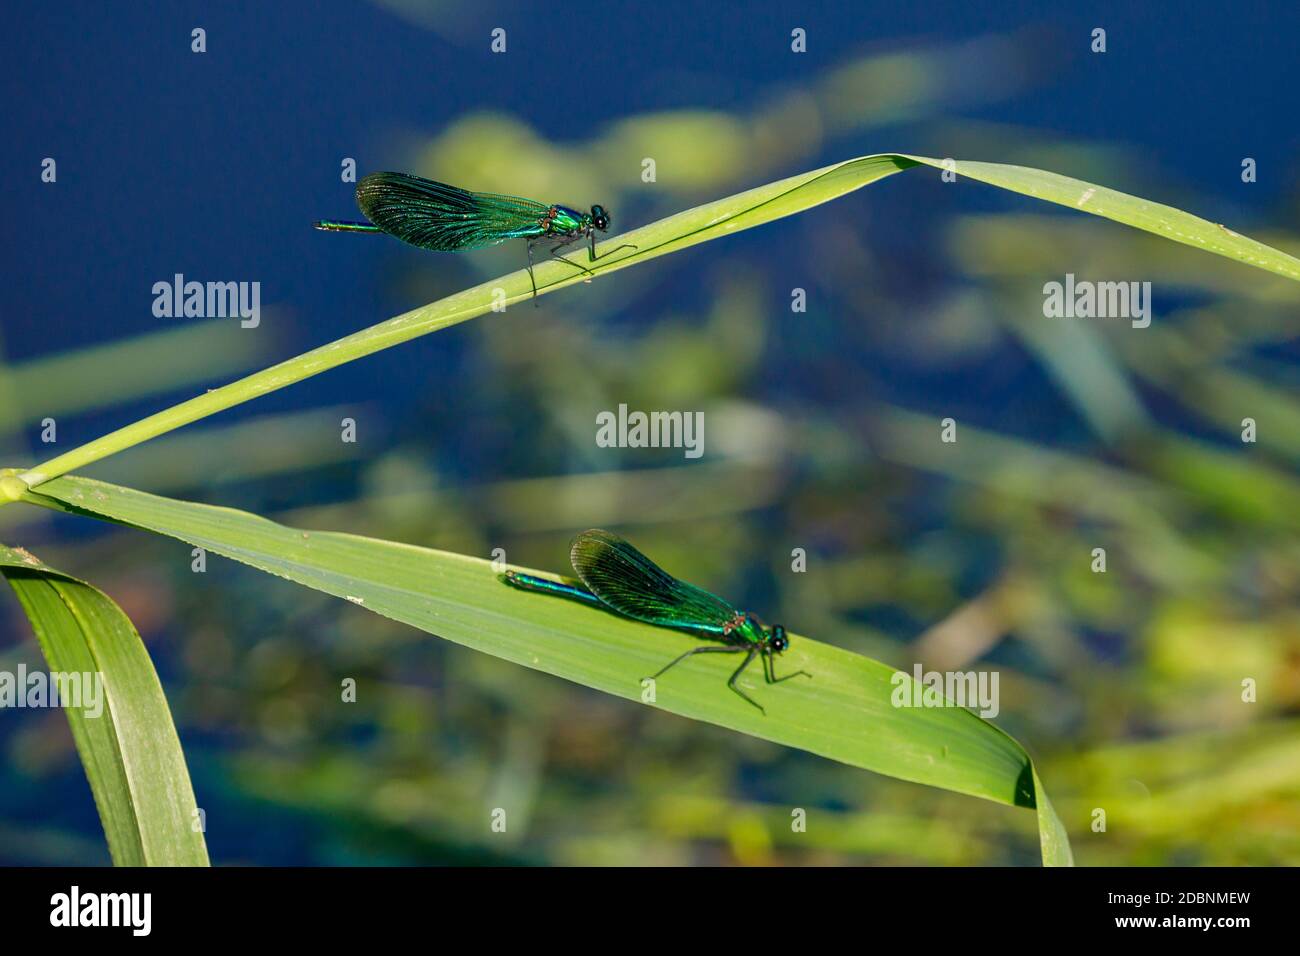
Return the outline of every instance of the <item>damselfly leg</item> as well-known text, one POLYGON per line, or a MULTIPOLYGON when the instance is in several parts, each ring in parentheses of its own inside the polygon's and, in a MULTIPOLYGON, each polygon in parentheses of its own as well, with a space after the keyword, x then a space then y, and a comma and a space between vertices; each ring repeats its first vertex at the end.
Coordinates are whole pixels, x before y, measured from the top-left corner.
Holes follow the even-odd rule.
POLYGON ((743 672, 752 662, 759 649, 752 646, 718 646, 706 645, 691 649, 680 655, 653 675, 651 679, 656 679, 668 670, 692 655, 699 653, 747 653, 746 658, 733 673, 727 683, 728 687, 749 703, 756 707, 765 715, 764 708, 747 695, 743 690, 736 685, 736 681, 743 672))
MULTIPOLYGON (((556 259, 572 266, 588 276, 594 276, 589 270, 577 263, 563 256, 558 254, 558 250, 570 245, 582 237, 580 232, 551 246, 548 252, 548 257, 556 259)), ((535 243, 555 237, 552 235, 545 235, 527 239, 528 268, 535 308, 539 305, 537 301, 538 294, 533 271, 533 247, 535 243)))
POLYGON ((774 661, 771 654, 764 653, 764 663, 765 679, 768 684, 773 684, 802 675, 810 677, 813 676, 809 672, 802 670, 797 671, 782 677, 776 677, 774 667, 774 661))
POLYGON ((741 674, 750 664, 759 650, 757 647, 751 647, 746 658, 736 670, 728 681, 728 687, 749 703, 759 709, 761 713, 765 716, 765 709, 750 697, 742 690, 735 683, 741 674))
POLYGON ((650 679, 656 679, 670 669, 687 658, 698 653, 740 653, 746 651, 745 647, 722 646, 704 645, 692 649, 680 655, 653 675, 650 679))
POLYGON ((594 232, 588 234, 589 244, 589 261, 593 262, 605 257, 624 248, 638 249, 639 247, 633 244, 629 244, 625 243, 613 249, 607 250, 602 256, 597 256, 596 251, 596 237, 594 232))

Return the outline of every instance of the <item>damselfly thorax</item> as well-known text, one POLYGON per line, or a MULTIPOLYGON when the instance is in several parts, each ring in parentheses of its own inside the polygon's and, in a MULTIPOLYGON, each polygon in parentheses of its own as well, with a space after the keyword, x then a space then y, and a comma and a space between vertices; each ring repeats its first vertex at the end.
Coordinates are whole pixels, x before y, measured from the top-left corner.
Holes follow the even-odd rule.
POLYGON ((566 237, 579 232, 584 236, 592 229, 591 216, 564 206, 552 205, 542 219, 540 225, 544 233, 551 235, 562 236, 566 237))

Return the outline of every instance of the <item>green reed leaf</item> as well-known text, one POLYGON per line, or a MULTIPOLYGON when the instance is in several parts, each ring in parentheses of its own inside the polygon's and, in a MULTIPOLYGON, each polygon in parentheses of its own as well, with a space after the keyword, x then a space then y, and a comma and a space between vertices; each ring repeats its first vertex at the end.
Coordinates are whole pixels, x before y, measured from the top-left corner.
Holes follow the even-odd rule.
MULTIPOLYGON (((89 479, 63 477, 26 496, 33 503, 121 522, 177 539, 328 594, 464 646, 639 703, 643 678, 698 641, 685 634, 636 622, 594 609, 505 586, 487 560, 354 535, 290 528, 246 512, 166 498, 89 479)), ((1066 830, 1048 802, 1028 754, 1012 737, 968 710, 954 707, 894 707, 895 667, 796 634, 781 661, 783 669, 808 669, 814 677, 768 686, 750 677, 748 690, 768 709, 766 717, 728 691, 724 683, 735 662, 702 659, 680 667, 657 682, 657 708, 811 752, 864 769, 1013 806, 1036 807, 1044 864, 1069 865, 1072 861, 1066 830)))
POLYGON ((187 767, 163 691, 148 653, 130 620, 107 595, 84 582, 49 567, 24 550, 0 545, 0 571, 14 590, 30 620, 51 673, 99 675, 102 697, 95 708, 64 706, 102 822, 113 861, 120 866, 169 865, 207 866, 208 856, 187 767))
MULTIPOLYGON (((638 247, 615 252, 587 266, 595 277, 809 209, 904 170, 925 167, 953 170, 958 180, 971 179, 1113 220, 1292 279, 1300 280, 1300 260, 1235 232, 1182 211, 1090 183, 1038 169, 991 163, 943 160, 900 154, 880 154, 854 159, 785 179, 696 207, 610 239, 597 248, 612 250, 629 243, 638 247)), ((524 303, 532 296, 528 273, 522 269, 387 320, 169 408, 37 465, 20 475, 22 485, 33 487, 168 431, 362 357, 489 312, 496 306, 524 303)), ((535 269, 538 292, 544 295, 588 278, 564 262, 549 260, 535 269)), ((23 488, 11 481, 0 486, 0 505, 20 497, 23 488)))

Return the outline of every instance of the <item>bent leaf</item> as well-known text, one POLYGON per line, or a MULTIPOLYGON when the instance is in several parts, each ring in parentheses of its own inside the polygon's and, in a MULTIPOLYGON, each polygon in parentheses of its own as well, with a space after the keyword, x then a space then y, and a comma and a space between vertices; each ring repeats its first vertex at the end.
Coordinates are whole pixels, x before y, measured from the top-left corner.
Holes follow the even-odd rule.
MULTIPOLYGON (((698 641, 685 634, 632 621, 593 608, 507 587, 486 560, 354 535, 293 529, 246 512, 165 498, 88 479, 64 477, 26 495, 30 502, 125 523, 170 536, 340 598, 366 609, 474 649, 636 702, 642 699, 644 678, 698 641)), ((886 664, 796 634, 780 660, 781 670, 808 669, 814 677, 767 686, 759 673, 741 682, 768 711, 765 717, 725 688, 734 663, 706 654, 657 681, 655 707, 877 772, 1014 806, 1036 807, 1044 863, 1066 865, 1072 862, 1067 835, 1044 793, 1025 749, 1001 730, 962 707, 895 707, 891 701, 897 682, 912 680, 886 664)))
MULTIPOLYGON (((849 160, 742 192, 674 215, 605 241, 597 249, 604 256, 591 264, 579 256, 589 276, 556 259, 539 263, 534 270, 539 295, 808 209, 904 170, 924 166, 954 172, 958 179, 970 179, 1110 219, 1295 280, 1300 280, 1300 260, 1189 213, 1090 183, 1038 169, 1001 164, 937 159, 899 154, 879 154, 849 160), (637 249, 618 249, 630 243, 637 249)), ((183 425, 370 354, 487 313, 495 306, 526 302, 533 292, 527 271, 519 270, 400 315, 167 409, 40 464, 19 476, 28 488, 183 425)), ((0 489, 0 504, 18 496, 0 489)))
POLYGON ((164 694, 147 651, 130 620, 109 597, 92 586, 49 567, 24 550, 0 546, 0 571, 12 586, 32 624, 51 673, 100 675, 100 702, 92 708, 65 706, 66 714, 102 821, 113 862, 120 866, 169 865, 207 866, 208 858, 189 775, 164 694))

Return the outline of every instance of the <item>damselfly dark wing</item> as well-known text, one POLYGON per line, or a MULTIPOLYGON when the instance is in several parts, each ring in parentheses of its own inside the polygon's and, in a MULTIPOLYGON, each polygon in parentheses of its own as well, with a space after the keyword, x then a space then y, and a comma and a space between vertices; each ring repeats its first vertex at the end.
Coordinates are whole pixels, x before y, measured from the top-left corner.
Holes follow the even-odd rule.
POLYGON ((538 235, 546 231, 542 223, 550 206, 523 198, 470 191, 403 173, 381 172, 365 176, 357 185, 356 196, 358 205, 367 218, 386 233, 415 246, 429 250, 452 251, 488 247, 516 238, 538 235))
POLYGON ((584 585, 608 606, 629 617, 652 624, 689 630, 709 634, 721 634, 734 622, 738 612, 729 604, 709 592, 674 578, 619 536, 600 530, 589 530, 576 537, 571 546, 570 557, 574 568, 584 585))

